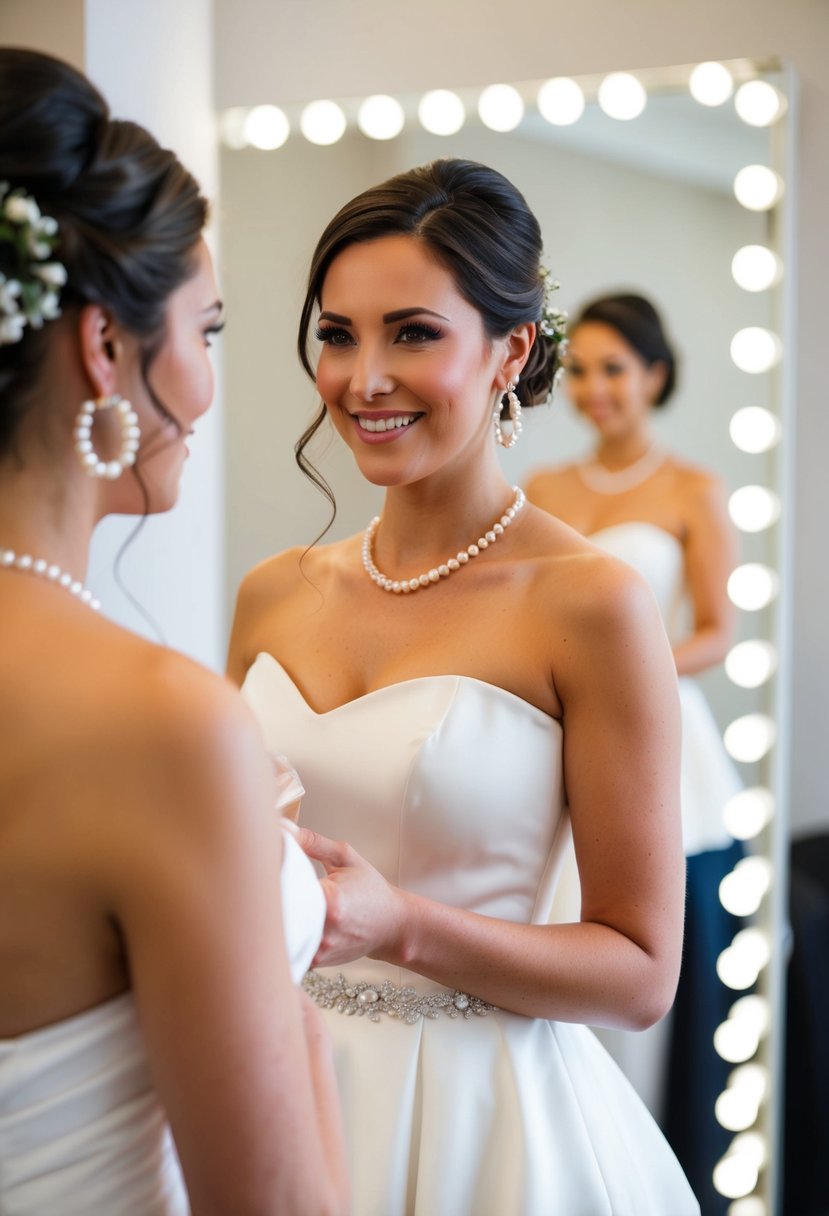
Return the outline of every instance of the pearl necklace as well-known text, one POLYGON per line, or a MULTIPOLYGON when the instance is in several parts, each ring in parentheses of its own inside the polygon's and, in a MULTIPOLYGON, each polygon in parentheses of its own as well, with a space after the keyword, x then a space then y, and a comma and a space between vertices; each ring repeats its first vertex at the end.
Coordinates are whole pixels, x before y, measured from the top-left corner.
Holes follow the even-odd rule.
POLYGON ((513 486, 515 497, 503 515, 478 540, 442 564, 414 578, 399 580, 392 580, 378 569, 372 558, 372 542, 380 521, 380 516, 374 517, 364 532, 362 546, 362 563, 369 577, 383 590, 397 594, 405 594, 429 587, 458 570, 485 549, 496 542, 526 503, 526 496, 520 487, 513 486))
POLYGON ((0 569, 13 569, 41 576, 67 590, 74 596, 94 610, 99 611, 101 607, 100 601, 80 582, 74 579, 57 565, 48 563, 45 559, 33 557, 27 554, 18 555, 15 551, 7 548, 0 548, 0 569))
POLYGON ((615 471, 607 469, 597 459, 588 464, 576 464, 576 470, 580 478, 588 488, 602 494, 617 494, 632 489, 641 484, 654 474, 666 459, 667 455, 654 441, 641 457, 625 467, 615 471))

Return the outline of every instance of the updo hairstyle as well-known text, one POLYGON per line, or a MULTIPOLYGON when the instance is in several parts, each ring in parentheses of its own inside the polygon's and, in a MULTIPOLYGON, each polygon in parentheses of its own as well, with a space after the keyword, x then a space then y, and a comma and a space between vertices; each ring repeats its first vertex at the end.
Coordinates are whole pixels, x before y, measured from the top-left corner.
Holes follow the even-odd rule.
MULTIPOLYGON (((324 279, 334 258, 348 246, 394 235, 407 235, 419 240, 450 273, 460 293, 480 314, 489 339, 502 338, 522 322, 540 323, 545 302, 545 272, 541 266, 542 242, 539 224, 520 192, 500 173, 484 165, 460 159, 441 159, 400 174, 367 190, 346 204, 325 228, 314 253, 299 328, 298 348, 302 365, 313 380, 315 374, 308 351, 309 331, 314 309, 320 302, 324 279)), ((516 390, 523 409, 549 398, 557 362, 558 340, 545 337, 539 329, 516 390)), ((312 476, 302 452, 325 418, 324 407, 297 444, 297 461, 312 476)))
POLYGON ((665 365, 666 375, 662 389, 653 404, 662 407, 668 400, 676 387, 677 358, 665 332, 661 317, 652 303, 640 295, 631 293, 608 295, 597 299, 588 304, 570 326, 571 335, 584 323, 602 324, 614 329, 639 356, 648 367, 660 362, 665 365))
MULTIPOLYGON (((0 179, 32 196, 43 214, 54 217, 59 227, 54 258, 65 266, 68 281, 61 291, 61 310, 65 314, 87 303, 98 303, 141 340, 144 378, 164 340, 167 300, 196 270, 195 248, 207 216, 207 205, 195 180, 173 154, 136 123, 111 119, 106 100, 80 72, 56 58, 24 49, 0 48, 0 179)), ((20 341, 0 346, 0 455, 11 445, 50 340, 51 321, 39 331, 27 327, 20 341)), ((161 413, 170 416, 150 393, 161 413)))

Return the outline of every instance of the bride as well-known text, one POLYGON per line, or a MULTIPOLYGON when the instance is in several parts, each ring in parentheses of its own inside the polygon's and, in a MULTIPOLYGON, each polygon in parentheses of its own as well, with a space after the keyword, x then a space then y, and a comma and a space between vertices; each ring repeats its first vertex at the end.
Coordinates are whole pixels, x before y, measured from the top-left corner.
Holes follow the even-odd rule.
POLYGON ((627 566, 600 553, 505 482, 495 450, 520 430, 520 410, 549 395, 562 337, 547 299, 538 224, 519 192, 496 171, 470 162, 445 160, 403 174, 354 198, 330 223, 315 250, 300 331, 300 353, 322 396, 323 410, 298 448, 328 416, 366 479, 387 489, 383 511, 360 538, 278 555, 253 570, 241 588, 228 665, 262 724, 269 746, 290 753, 305 785, 303 844, 325 869, 328 924, 306 988, 323 1009, 333 1037, 358 1216, 691 1216, 699 1208, 675 1159, 637 1096, 583 1023, 640 1028, 660 1019, 672 1002, 679 966, 684 888, 678 790, 679 730, 674 667, 652 594, 627 566), (583 892, 580 924, 545 923, 571 825, 583 892), (318 355, 312 368, 309 328, 315 315, 318 355))
POLYGON ((108 622, 82 581, 93 528, 107 513, 150 515, 175 505, 191 432, 212 401, 213 378, 207 349, 222 320, 210 256, 201 235, 207 207, 191 174, 141 126, 111 118, 104 100, 84 77, 63 62, 32 52, 0 47, 0 854, 0 1211, 18 1216, 211 1216, 320 1216, 346 1210, 342 1144, 330 1047, 316 1009, 291 982, 317 946, 325 912, 313 870, 293 841, 280 837, 272 769, 248 710, 224 681, 184 658, 108 622))

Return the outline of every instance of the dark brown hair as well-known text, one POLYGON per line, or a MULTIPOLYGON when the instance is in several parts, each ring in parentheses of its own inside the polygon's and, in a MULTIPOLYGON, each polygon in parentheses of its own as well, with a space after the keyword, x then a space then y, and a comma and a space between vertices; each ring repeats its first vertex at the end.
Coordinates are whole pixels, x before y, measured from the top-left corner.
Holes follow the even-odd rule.
MULTIPOLYGON (((87 303, 100 303, 142 341, 144 379, 163 338, 167 300, 173 291, 195 273, 195 248, 207 215, 207 205, 195 180, 173 154, 136 123, 111 119, 106 100, 81 73, 58 59, 27 49, 0 48, 0 179, 31 194, 43 213, 58 222, 58 244, 53 257, 65 266, 68 280, 60 295, 63 312, 87 303)), ((50 339, 50 324, 37 331, 27 327, 20 342, 0 347, 0 453, 9 448, 26 407, 26 394, 35 378, 50 339)), ((167 417, 167 412, 151 393, 157 408, 167 417)))

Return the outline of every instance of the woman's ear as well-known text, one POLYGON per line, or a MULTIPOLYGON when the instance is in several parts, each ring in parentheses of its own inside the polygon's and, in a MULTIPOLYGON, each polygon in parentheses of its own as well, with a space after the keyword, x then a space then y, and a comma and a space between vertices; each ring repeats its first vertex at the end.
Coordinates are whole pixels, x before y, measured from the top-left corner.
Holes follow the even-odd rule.
POLYGON ((91 385, 95 397, 111 396, 115 391, 117 372, 116 364, 119 342, 116 331, 117 327, 111 315, 98 304, 86 304, 80 311, 78 327, 82 365, 91 385))
POLYGON ((536 323, 528 322, 518 326, 504 339, 505 349, 505 355, 499 370, 500 374, 497 385, 500 389, 506 389, 507 382, 517 383, 523 371, 536 337, 536 323))
POLYGON ((647 370, 648 399, 651 404, 656 403, 660 396, 665 386, 668 375, 668 366, 665 361, 659 360, 650 365, 647 370))

